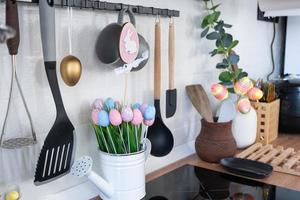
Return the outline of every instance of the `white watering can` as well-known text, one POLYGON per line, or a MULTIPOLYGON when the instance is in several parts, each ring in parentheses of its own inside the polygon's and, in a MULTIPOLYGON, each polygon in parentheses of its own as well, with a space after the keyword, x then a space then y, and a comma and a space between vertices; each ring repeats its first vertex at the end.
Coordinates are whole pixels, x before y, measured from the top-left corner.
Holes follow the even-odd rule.
POLYGON ((133 200, 142 199, 145 195, 145 163, 147 158, 150 153, 151 149, 151 144, 149 140, 147 140, 145 148, 141 151, 136 153, 123 155, 117 155, 105 153, 100 151, 100 164, 101 168, 102 176, 100 176, 92 170, 93 161, 91 157, 87 156, 82 157, 74 163, 71 169, 71 174, 77 177, 86 177, 98 187, 102 193, 100 195, 103 200, 133 200))

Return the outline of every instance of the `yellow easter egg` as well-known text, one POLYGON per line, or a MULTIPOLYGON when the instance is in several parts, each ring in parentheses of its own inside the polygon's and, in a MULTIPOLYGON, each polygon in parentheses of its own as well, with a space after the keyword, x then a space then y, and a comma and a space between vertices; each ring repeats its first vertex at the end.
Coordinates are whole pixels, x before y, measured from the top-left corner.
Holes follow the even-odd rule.
POLYGON ((226 87, 220 84, 213 84, 211 87, 211 92, 218 100, 222 101, 228 98, 229 94, 229 93, 226 87))
POLYGON ((243 78, 236 82, 234 86, 234 89, 235 93, 240 94, 238 95, 243 95, 247 94, 248 91, 253 88, 253 83, 249 77, 243 77, 243 78))
POLYGON ((248 94, 247 94, 250 100, 256 101, 262 98, 263 96, 263 91, 256 87, 254 87, 250 90, 249 90, 248 94))
POLYGON ((19 198, 20 197, 18 192, 16 191, 10 191, 12 192, 8 192, 5 197, 5 200, 18 200, 19 198))
POLYGON ((250 102, 248 98, 243 98, 239 100, 237 104, 237 109, 240 113, 245 114, 249 112, 251 108, 251 106, 250 102))

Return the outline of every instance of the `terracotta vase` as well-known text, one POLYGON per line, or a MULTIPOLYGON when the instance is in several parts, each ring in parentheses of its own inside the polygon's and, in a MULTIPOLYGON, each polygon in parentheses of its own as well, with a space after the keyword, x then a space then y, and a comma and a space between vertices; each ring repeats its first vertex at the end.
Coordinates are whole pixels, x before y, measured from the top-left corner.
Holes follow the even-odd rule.
POLYGON ((215 162, 213 163, 219 162, 222 158, 234 156, 237 148, 235 140, 232 133, 232 121, 223 123, 214 123, 208 122, 202 118, 202 126, 201 131, 199 135, 196 139, 195 145, 196 151, 199 157, 203 160, 209 162, 215 162))

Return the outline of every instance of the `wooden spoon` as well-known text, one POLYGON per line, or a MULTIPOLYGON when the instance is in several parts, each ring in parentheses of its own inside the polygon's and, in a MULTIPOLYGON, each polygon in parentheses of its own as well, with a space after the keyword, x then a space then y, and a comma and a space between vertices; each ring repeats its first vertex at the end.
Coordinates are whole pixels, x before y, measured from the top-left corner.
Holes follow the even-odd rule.
POLYGON ((209 122, 213 122, 213 116, 211 106, 207 95, 205 91, 201 85, 188 85, 190 86, 186 86, 186 90, 189 97, 193 105, 199 113, 205 120, 209 122))

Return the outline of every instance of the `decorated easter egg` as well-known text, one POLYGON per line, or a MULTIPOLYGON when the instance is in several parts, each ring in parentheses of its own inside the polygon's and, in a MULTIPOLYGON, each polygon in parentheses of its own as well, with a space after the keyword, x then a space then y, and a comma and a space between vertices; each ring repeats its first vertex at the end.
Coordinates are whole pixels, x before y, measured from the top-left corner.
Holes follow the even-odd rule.
POLYGON ((139 108, 142 113, 144 114, 145 111, 148 106, 148 104, 144 103, 139 107, 139 108))
POLYGON ((247 94, 248 91, 253 88, 253 83, 250 79, 249 77, 243 77, 243 78, 236 82, 234 86, 234 89, 235 93, 240 94, 238 95, 243 95, 247 94))
POLYGON ((145 120, 143 121, 144 125, 148 126, 152 126, 155 120, 156 119, 151 119, 153 120, 145 120))
POLYGON ((218 100, 222 101, 228 98, 229 96, 229 95, 228 91, 226 87, 220 84, 213 84, 211 87, 211 92, 218 100))
POLYGON ((140 125, 143 121, 143 117, 141 111, 138 109, 134 109, 133 112, 133 118, 131 122, 133 125, 140 125))
POLYGON ((10 191, 12 192, 8 192, 5 197, 5 200, 18 200, 20 197, 19 193, 16 191, 10 191))
POLYGON ((145 110, 143 115, 145 119, 146 120, 151 120, 155 118, 156 111, 154 106, 148 106, 145 110))
POLYGON ((111 124, 115 126, 119 126, 122 122, 122 118, 120 112, 118 110, 114 109, 112 109, 111 111, 110 109, 109 115, 109 119, 111 124))
POLYGON ((242 98, 238 101, 237 105, 237 109, 240 113, 245 114, 249 112, 251 108, 251 106, 250 102, 248 98, 242 98))
POLYGON ((99 110, 97 109, 93 109, 91 113, 91 117, 92 121, 95 125, 99 125, 99 120, 98 116, 99 110))
POLYGON ((128 122, 132 121, 133 117, 133 113, 132 109, 128 106, 124 106, 126 107, 123 107, 121 114, 121 116, 123 120, 123 121, 128 122))
POLYGON ((93 102, 93 104, 92 108, 95 109, 101 110, 103 106, 103 100, 99 98, 97 99, 93 102))
POLYGON ((138 108, 142 105, 140 103, 136 103, 132 105, 132 109, 140 109, 138 108))
POLYGON ((105 110, 101 110, 98 114, 99 124, 100 126, 105 127, 109 126, 110 122, 109 120, 109 116, 107 112, 105 110))
POLYGON ((111 98, 107 98, 104 103, 107 109, 109 110, 113 109, 115 105, 113 99, 111 98))
POLYGON ((254 87, 250 90, 249 90, 247 94, 250 100, 256 101, 262 98, 263 96, 263 91, 256 87, 254 87))

